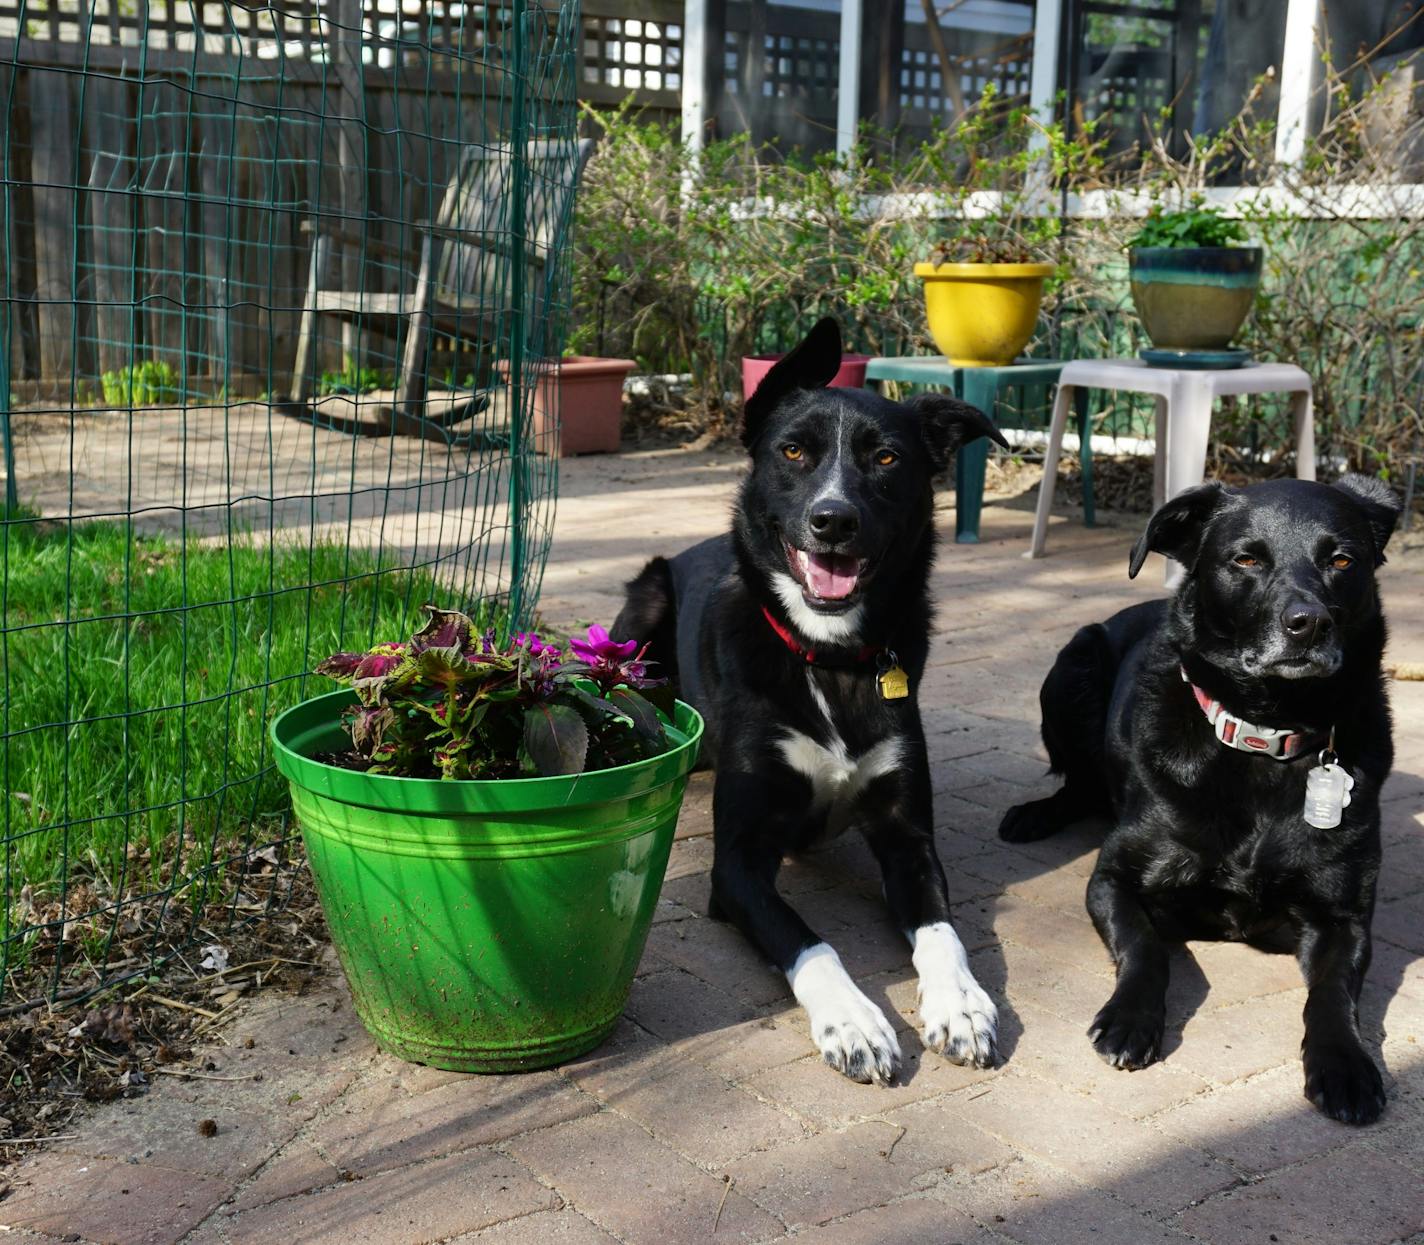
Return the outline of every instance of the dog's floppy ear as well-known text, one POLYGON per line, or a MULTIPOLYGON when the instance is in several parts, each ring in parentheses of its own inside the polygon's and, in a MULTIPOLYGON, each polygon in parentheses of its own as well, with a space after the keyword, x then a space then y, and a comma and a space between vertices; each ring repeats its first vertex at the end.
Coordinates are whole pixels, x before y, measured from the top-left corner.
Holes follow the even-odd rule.
POLYGON ((959 447, 981 436, 987 436, 1005 449, 1010 447, 990 418, 977 408, 949 395, 933 393, 917 395, 903 405, 919 417, 922 438, 937 473, 947 466, 950 454, 959 447))
POLYGON ((1334 487, 1349 495, 1364 511, 1374 536, 1376 567, 1385 562, 1384 551, 1403 509, 1403 503, 1398 493, 1378 478, 1359 474, 1347 474, 1335 483, 1334 487))
POLYGON ((1186 490, 1166 503, 1153 514, 1146 529, 1131 551, 1128 576, 1133 579, 1140 570, 1149 552, 1159 552, 1180 562, 1190 570, 1195 561, 1205 526, 1226 495, 1220 483, 1213 482, 1186 490))
POLYGON ((828 317, 818 321, 803 340, 772 367, 745 403, 742 433, 743 443, 750 448, 758 438, 765 420, 786 395, 798 389, 824 388, 834 378, 841 365, 842 346, 840 332, 836 321, 828 317))

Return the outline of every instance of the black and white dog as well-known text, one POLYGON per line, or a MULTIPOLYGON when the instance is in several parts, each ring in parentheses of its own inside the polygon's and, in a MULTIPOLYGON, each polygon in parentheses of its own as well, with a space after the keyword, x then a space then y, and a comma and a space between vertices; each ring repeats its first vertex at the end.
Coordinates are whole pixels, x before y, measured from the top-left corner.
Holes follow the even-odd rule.
POLYGON ((1153 1063, 1162 1048, 1169 941, 1227 938, 1297 954, 1308 987, 1303 1052, 1306 1096, 1330 1117, 1367 1124, 1384 1110, 1382 1079, 1360 1036, 1356 1006, 1372 950, 1370 929, 1381 858, 1379 792, 1392 764, 1391 726, 1381 667, 1386 632, 1374 576, 1401 509, 1399 498, 1377 479, 1350 475, 1334 485, 1281 480, 1238 490, 1211 484, 1188 490, 1158 510, 1132 552, 1129 573, 1135 576, 1150 549, 1177 559, 1188 571, 1174 599, 1131 607, 1077 633, 1059 655, 1042 688, 1043 734, 1053 768, 1066 782, 1056 794, 1009 810, 999 831, 1010 842, 1038 839, 1091 814, 1113 818, 1088 888, 1086 906, 1117 967, 1117 987, 1089 1028, 1094 1047, 1112 1065, 1131 1070, 1153 1063))
POLYGON ((997 1008, 975 981, 950 919, 945 875, 933 843, 931 777, 915 695, 928 653, 931 613, 927 583, 935 547, 932 480, 956 447, 981 435, 1003 440, 984 414, 950 397, 925 395, 901 405, 864 390, 826 388, 841 364, 840 336, 834 321, 824 320, 768 374, 746 406, 743 438, 753 461, 735 509, 733 531, 669 559, 655 558, 631 584, 613 635, 642 640, 708 722, 706 755, 716 767, 711 915, 734 922, 786 975, 826 1062, 857 1081, 889 1082, 901 1057, 895 1030, 849 976, 839 958, 776 891, 782 860, 850 827, 862 831, 880 864, 889 909, 910 942, 919 981, 924 1042, 953 1061, 989 1067, 995 1060, 997 1008))

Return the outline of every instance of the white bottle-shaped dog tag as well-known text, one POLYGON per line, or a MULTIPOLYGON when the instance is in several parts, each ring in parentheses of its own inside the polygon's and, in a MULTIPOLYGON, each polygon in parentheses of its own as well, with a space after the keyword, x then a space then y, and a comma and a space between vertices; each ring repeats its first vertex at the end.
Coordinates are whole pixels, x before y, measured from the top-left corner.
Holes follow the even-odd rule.
POLYGON ((1335 763, 1315 765, 1308 773, 1303 816, 1307 823, 1315 828, 1328 829, 1336 827, 1340 824, 1344 807, 1350 803, 1350 793, 1355 781, 1343 767, 1335 763))

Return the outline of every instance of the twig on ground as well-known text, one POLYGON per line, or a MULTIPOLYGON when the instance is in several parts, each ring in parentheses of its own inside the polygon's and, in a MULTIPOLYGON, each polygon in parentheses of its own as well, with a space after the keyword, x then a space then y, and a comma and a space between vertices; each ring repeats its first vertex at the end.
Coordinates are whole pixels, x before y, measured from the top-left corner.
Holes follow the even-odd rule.
POLYGON ((217 1017, 220 1013, 190 1004, 178 1000, 155 994, 150 994, 146 997, 152 1002, 175 1009, 200 1015, 212 1019, 217 1017))
POLYGON ((55 1135, 31 1136, 16 1138, 8 1138, 0 1139, 0 1148, 13 1145, 35 1144, 49 1142, 75 1140, 79 1139, 80 1134, 59 1134, 55 1135))
POLYGON ((882 1157, 888 1160, 891 1156, 895 1148, 907 1133, 907 1128, 903 1125, 896 1125, 899 1130, 896 1136, 886 1149, 880 1152, 882 1157))
POLYGON ((47 995, 0 1008, 0 1019, 11 1017, 53 1003, 59 1003, 77 997, 93 989, 92 985, 72 987, 59 992, 51 998, 47 995))
POLYGON ((179 1068, 154 1067, 151 1071, 157 1074, 167 1075, 209 1081, 228 1082, 238 1082, 256 1080, 261 1074, 227 1075, 210 1074, 179 1068))
POLYGON ((714 1235, 718 1228, 725 1204, 732 1187, 733 1181, 733 1177, 729 1174, 723 1174, 724 1188, 722 1196, 718 1206, 712 1231, 714 1235))

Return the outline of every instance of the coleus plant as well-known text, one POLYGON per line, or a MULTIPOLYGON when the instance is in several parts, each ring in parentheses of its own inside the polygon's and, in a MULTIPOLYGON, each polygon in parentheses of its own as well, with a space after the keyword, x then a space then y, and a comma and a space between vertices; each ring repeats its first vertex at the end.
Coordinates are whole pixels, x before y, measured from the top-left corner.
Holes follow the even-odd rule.
POLYGON ((565 775, 626 764, 666 751, 669 745, 659 709, 671 714, 673 699, 665 680, 649 677, 643 650, 634 642, 616 642, 599 626, 590 627, 586 639, 572 638, 563 650, 530 633, 516 633, 501 645, 492 630, 480 633, 467 614, 426 605, 427 623, 406 642, 380 644, 365 652, 339 652, 318 665, 317 671, 355 689, 357 701, 342 717, 353 746, 350 751, 322 758, 344 767, 375 773, 418 778, 477 779, 565 775))

